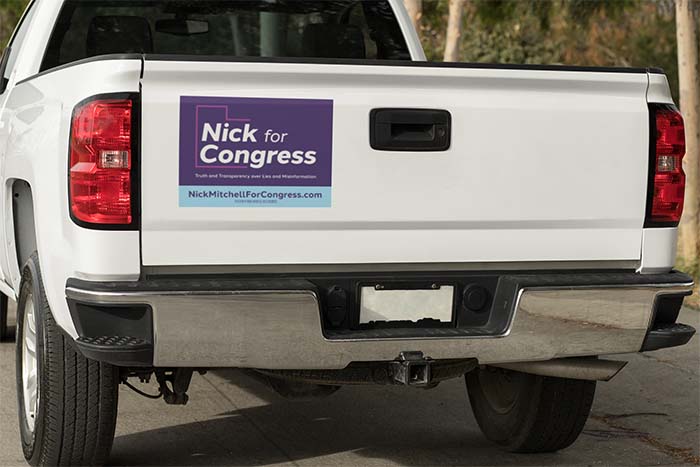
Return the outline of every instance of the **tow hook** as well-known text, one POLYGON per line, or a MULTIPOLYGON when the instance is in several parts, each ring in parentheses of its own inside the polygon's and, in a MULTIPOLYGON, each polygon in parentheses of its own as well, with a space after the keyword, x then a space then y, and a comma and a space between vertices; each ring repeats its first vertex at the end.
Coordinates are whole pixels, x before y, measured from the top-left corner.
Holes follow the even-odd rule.
POLYGON ((430 385, 432 377, 431 372, 432 359, 424 357, 423 352, 417 351, 405 351, 400 353, 396 360, 391 363, 392 376, 395 383, 410 386, 424 387, 430 385))

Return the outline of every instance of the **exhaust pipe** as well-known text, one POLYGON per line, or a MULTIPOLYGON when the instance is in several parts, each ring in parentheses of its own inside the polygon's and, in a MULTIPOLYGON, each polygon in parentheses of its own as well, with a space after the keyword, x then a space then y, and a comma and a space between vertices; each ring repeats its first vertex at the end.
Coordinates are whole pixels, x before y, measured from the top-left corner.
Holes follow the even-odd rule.
POLYGON ((621 371, 626 366, 627 362, 623 361, 603 360, 595 358, 585 357, 587 358, 575 358, 557 359, 545 361, 507 363, 492 364, 490 366, 537 375, 564 378, 584 380, 603 381, 609 381, 621 371))

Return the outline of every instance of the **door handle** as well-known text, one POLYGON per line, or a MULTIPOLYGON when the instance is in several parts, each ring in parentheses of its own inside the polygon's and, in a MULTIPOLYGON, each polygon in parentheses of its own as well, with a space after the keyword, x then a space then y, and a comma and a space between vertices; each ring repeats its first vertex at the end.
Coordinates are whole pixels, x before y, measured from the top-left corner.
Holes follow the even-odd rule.
POLYGON ((420 109, 381 108, 370 111, 370 145, 374 150, 397 151, 445 151, 450 148, 451 138, 451 115, 447 110, 420 109))

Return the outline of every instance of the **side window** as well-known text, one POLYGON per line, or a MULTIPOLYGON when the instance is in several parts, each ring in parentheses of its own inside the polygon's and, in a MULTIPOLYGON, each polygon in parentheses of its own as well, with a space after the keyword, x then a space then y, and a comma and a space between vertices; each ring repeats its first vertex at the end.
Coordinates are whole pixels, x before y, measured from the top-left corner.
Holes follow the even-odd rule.
POLYGON ((17 62, 19 51, 28 31, 35 8, 34 9, 35 2, 32 2, 21 19, 17 28, 2 56, 2 60, 0 63, 0 95, 6 91, 10 76, 17 62))

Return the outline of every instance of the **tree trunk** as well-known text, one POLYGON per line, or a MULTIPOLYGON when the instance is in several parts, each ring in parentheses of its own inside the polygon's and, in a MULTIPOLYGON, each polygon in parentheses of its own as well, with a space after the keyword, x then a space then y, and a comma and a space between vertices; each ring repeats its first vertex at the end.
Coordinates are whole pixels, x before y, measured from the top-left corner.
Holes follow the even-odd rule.
POLYGON ((449 15, 446 36, 446 40, 444 56, 444 62, 454 62, 459 60, 459 48, 462 31, 462 21, 465 3, 465 0, 449 0, 449 15))
POLYGON ((699 48, 697 23, 693 15, 691 0, 676 0, 676 16, 680 102, 681 111, 684 117, 686 137, 686 153, 683 164, 686 175, 686 187, 683 217, 681 221, 679 233, 679 256, 687 263, 693 263, 700 259, 700 153, 700 67, 698 61, 699 48))
POLYGON ((0 49, 4 50, 7 45, 7 41, 9 40, 9 33, 5 30, 7 29, 6 24, 5 12, 0 9, 0 49))
POLYGON ((404 4, 407 10, 413 24, 420 37, 421 28, 420 30, 422 14, 422 0, 404 0, 404 4))

